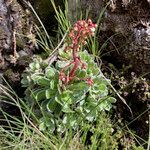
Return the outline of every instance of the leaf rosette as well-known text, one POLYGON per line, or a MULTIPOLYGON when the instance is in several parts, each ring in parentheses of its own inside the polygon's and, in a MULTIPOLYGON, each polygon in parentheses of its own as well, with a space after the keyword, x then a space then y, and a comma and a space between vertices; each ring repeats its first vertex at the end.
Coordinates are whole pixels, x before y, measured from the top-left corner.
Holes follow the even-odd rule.
MULTIPOLYGON (((102 111, 108 111, 112 108, 112 104, 116 102, 116 99, 110 96, 109 97, 108 81, 105 80, 101 74, 100 69, 96 63, 94 62, 94 58, 86 51, 79 52, 79 56, 86 65, 86 69, 81 69, 81 66, 77 69, 75 78, 69 84, 65 85, 62 82, 59 78, 59 73, 61 69, 68 63, 72 61, 69 55, 61 51, 59 55, 59 59, 55 65, 50 66, 42 61, 42 59, 38 57, 33 59, 33 61, 25 71, 22 77, 22 84, 26 89, 26 100, 30 106, 34 109, 39 109, 40 111, 39 118, 40 116, 40 122, 39 126, 40 130, 44 130, 51 125, 51 131, 57 130, 59 132, 64 132, 67 127, 71 127, 75 129, 79 128, 83 121, 88 121, 86 122, 93 123, 97 119, 99 114, 102 111), (87 78, 90 76, 93 81, 93 85, 89 86, 83 79, 87 78), (64 61, 64 57, 66 60, 68 61, 64 61)), ((67 74, 68 69, 64 72, 67 74)))

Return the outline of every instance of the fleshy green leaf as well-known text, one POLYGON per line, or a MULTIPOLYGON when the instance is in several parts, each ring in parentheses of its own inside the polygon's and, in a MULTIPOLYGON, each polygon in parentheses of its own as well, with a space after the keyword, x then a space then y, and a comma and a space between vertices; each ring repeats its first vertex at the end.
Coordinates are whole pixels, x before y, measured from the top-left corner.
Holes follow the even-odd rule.
POLYGON ((65 104, 62 109, 63 112, 66 113, 73 113, 73 112, 70 108, 68 104, 65 104))
POLYGON ((30 64, 29 65, 30 69, 33 71, 40 69, 40 64, 38 62, 34 62, 30 64))
POLYGON ((87 74, 86 71, 87 70, 80 70, 78 74, 77 73, 77 77, 83 79, 81 78, 85 78, 87 74))
POLYGON ((53 91, 55 85, 53 84, 55 84, 53 79, 52 81, 51 79, 50 83, 50 87, 53 91))
POLYGON ((116 99, 112 97, 110 97, 106 100, 109 101, 111 103, 115 103, 116 101, 116 99))
POLYGON ((80 56, 82 60, 86 61, 88 63, 91 59, 92 58, 86 50, 82 52, 80 52, 80 56))
POLYGON ((56 91, 51 89, 47 89, 46 91, 45 89, 45 93, 46 99, 49 99, 55 96, 56 95, 56 91))
POLYGON ((37 90, 32 92, 32 96, 38 101, 40 101, 44 99, 45 99, 45 89, 39 89, 37 90))
POLYGON ((48 130, 49 128, 51 132, 54 132, 55 128, 55 123, 53 119, 54 118, 46 118, 46 123, 45 123, 48 128, 48 130))
POLYGON ((30 81, 26 79, 28 78, 24 77, 21 81, 22 87, 28 87, 28 85, 30 81))
POLYGON ((40 122, 39 129, 41 131, 45 131, 46 129, 45 123, 43 121, 41 124, 40 122))
POLYGON ((100 84, 99 86, 99 90, 104 91, 108 90, 107 89, 107 86, 104 84, 100 84))
POLYGON ((68 89, 68 90, 76 92, 74 91, 81 91, 88 90, 89 87, 85 81, 81 81, 80 83, 76 83, 72 84, 67 87, 68 89))
POLYGON ((90 111, 88 115, 86 115, 86 119, 91 122, 94 121, 94 120, 97 115, 96 111, 95 110, 91 110, 93 111, 90 111))
POLYGON ((63 68, 69 64, 71 62, 63 61, 57 61, 56 66, 59 68, 63 68))
POLYGON ((50 80, 44 77, 42 77, 37 80, 37 84, 41 86, 49 86, 50 84, 50 80))
POLYGON ((60 95, 61 97, 61 99, 64 104, 66 103, 67 104, 72 104, 72 100, 70 96, 70 91, 65 91, 60 95))
POLYGON ((111 103, 107 102, 107 100, 105 100, 99 104, 100 111, 101 110, 105 110, 109 111, 112 107, 111 103))
POLYGON ((52 113, 56 110, 57 106, 57 103, 54 98, 52 98, 48 101, 47 106, 47 108, 48 112, 52 113))
POLYGON ((51 67, 47 67, 45 71, 45 74, 47 78, 50 78, 54 76, 55 74, 55 69, 51 67))
POLYGON ((31 78, 36 84, 38 80, 42 78, 43 78, 43 74, 39 73, 35 73, 31 75, 31 78))

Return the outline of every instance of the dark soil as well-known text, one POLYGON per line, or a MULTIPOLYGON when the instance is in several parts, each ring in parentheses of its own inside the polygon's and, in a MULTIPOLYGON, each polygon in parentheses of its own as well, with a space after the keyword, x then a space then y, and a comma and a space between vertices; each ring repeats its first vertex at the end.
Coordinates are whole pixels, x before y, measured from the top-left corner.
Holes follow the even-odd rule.
POLYGON ((115 116, 117 113, 118 118, 122 118, 124 123, 128 125, 129 129, 130 129, 135 132, 138 136, 146 140, 147 142, 148 138, 149 128, 148 122, 149 118, 150 102, 148 95, 145 97, 144 93, 149 91, 149 85, 148 85, 150 82, 148 78, 145 78, 148 76, 143 76, 144 80, 142 80, 142 78, 133 71, 135 71, 134 68, 127 66, 128 65, 124 63, 124 61, 116 59, 113 55, 109 54, 108 55, 103 57, 102 59, 103 63, 102 68, 103 72, 107 77, 111 79, 112 85, 115 87, 122 97, 124 97, 127 103, 130 107, 133 113, 133 117, 131 114, 129 110, 126 105, 125 106, 121 100, 117 98, 118 99, 117 104, 117 108, 115 112, 115 116), (148 87, 148 89, 144 89, 145 83, 148 87), (132 76, 133 72, 134 72, 134 76, 132 76), (136 83, 137 81, 138 79, 138 83, 136 83), (125 85, 120 85, 123 84, 125 85))

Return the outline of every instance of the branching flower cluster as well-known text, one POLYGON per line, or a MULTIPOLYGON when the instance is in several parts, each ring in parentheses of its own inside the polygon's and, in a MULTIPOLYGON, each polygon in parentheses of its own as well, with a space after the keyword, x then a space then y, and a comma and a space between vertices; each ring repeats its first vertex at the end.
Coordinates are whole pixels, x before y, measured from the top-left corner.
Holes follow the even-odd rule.
MULTIPOLYGON (((87 42, 86 41, 89 37, 94 35, 95 30, 97 26, 97 25, 92 22, 91 19, 86 20, 88 21, 82 20, 78 21, 74 26, 72 30, 70 31, 69 36, 71 40, 69 44, 65 49, 65 53, 66 52, 71 50, 72 51, 72 55, 73 59, 72 62, 71 62, 60 71, 59 78, 64 84, 67 84, 75 78, 75 74, 78 68, 81 66, 81 69, 86 69, 86 64, 83 62, 82 61, 79 56, 78 53, 80 49, 81 45, 86 45, 87 42), (65 74, 65 70, 67 70, 72 64, 73 66, 71 70, 70 70, 68 75, 65 74)), ((78 79, 80 80, 84 80, 88 83, 87 84, 91 86, 93 83, 92 79, 89 77, 85 79, 78 79)))

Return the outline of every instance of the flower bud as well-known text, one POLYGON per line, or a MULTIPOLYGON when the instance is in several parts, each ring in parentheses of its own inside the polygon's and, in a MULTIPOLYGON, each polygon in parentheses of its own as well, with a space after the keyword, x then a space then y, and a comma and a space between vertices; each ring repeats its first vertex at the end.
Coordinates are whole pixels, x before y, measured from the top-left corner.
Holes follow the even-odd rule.
POLYGON ((95 28, 93 27, 89 29, 92 31, 90 32, 95 32, 95 28))
POLYGON ((76 26, 74 26, 74 30, 77 31, 78 31, 78 27, 76 26))
POLYGON ((92 86, 94 82, 93 81, 91 78, 87 78, 86 80, 88 85, 91 86, 92 86))
POLYGON ((87 67, 85 63, 82 63, 82 67, 80 68, 85 69, 87 68, 87 67))
POLYGON ((92 24, 92 20, 90 19, 88 19, 88 24, 92 24))

